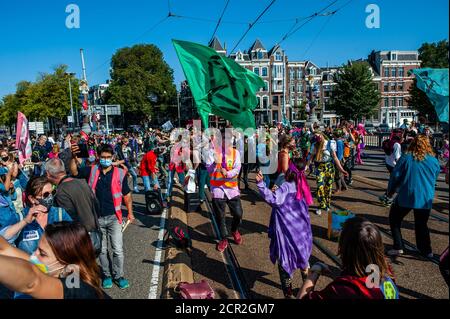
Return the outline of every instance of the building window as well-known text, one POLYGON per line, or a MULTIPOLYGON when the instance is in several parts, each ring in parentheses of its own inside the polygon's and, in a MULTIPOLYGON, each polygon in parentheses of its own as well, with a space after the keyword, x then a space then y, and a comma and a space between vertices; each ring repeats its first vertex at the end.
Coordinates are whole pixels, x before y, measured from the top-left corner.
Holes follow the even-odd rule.
POLYGON ((384 77, 389 77, 389 69, 390 68, 386 67, 384 69, 384 77))
POLYGON ((276 106, 280 105, 278 103, 278 96, 273 96, 272 99, 272 105, 276 106))
POLYGON ((268 81, 264 81, 264 91, 268 91, 269 84, 268 81))
POLYGON ((403 90, 403 84, 401 81, 399 84, 398 82, 397 90, 402 92, 403 90))
POLYGON ((391 82, 390 85, 391 86, 390 90, 393 92, 397 91, 396 90, 396 83, 395 82, 391 82))
POLYGON ((258 59, 263 59, 263 53, 260 51, 258 51, 257 56, 258 59))
POLYGON ((275 61, 282 61, 282 56, 280 52, 276 52, 275 57, 275 61))
POLYGON ((383 86, 383 90, 384 92, 388 92, 389 90, 389 86, 387 82, 385 82, 383 86))
POLYGON ((279 78, 283 76, 282 71, 282 67, 281 65, 277 65, 273 67, 273 77, 275 78, 279 78))
POLYGON ((379 114, 377 113, 376 112, 373 116, 373 120, 374 120, 378 121, 379 119, 379 114))
POLYGON ((302 85, 303 84, 298 84, 297 90, 298 88, 297 92, 302 93, 303 90, 302 85))
POLYGON ((263 108, 266 109, 268 108, 268 104, 269 100, 268 96, 264 96, 263 99, 263 108))
POLYGON ((399 97, 401 98, 397 98, 398 107, 402 107, 403 105, 403 98, 399 97))
POLYGON ((399 68, 398 71, 398 76, 400 77, 404 77, 404 68, 399 68))
POLYGON ((391 73, 392 77, 396 77, 396 68, 394 67, 391 69, 391 73))
POLYGON ((316 75, 316 69, 314 68, 310 68, 310 74, 312 75, 316 75))
POLYGON ((259 76, 260 75, 259 71, 259 67, 255 67, 254 69, 254 73, 258 75, 259 76))
POLYGON ((264 76, 264 77, 268 75, 268 72, 267 67, 263 67, 262 70, 262 76, 264 76))
POLYGON ((388 108, 389 106, 389 99, 388 98, 384 98, 384 107, 388 108))
POLYGON ((391 56, 391 60, 397 60, 397 54, 396 53, 392 53, 391 56))
POLYGON ((396 98, 391 98, 391 106, 394 107, 396 106, 396 98))
POLYGON ((303 77, 303 73, 301 69, 298 69, 297 76, 298 74, 298 79, 301 79, 303 77))

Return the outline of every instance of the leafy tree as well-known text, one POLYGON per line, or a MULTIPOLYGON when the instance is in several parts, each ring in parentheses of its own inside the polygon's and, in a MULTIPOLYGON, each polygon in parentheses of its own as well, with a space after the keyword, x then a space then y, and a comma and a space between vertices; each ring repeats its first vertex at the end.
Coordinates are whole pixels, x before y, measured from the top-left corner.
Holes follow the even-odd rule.
MULTIPOLYGON (((66 65, 61 65, 54 68, 54 73, 49 74, 41 73, 38 77, 37 81, 33 83, 32 82, 22 81, 17 84, 15 93, 4 96, 0 105, 0 123, 10 126, 15 125, 17 118, 17 112, 20 111, 24 113, 30 121, 39 120, 43 120, 49 118, 64 119, 70 112, 70 98, 68 83, 68 79, 65 73, 67 69, 66 65)), ((77 79, 71 79, 73 104, 75 108, 78 104, 79 86, 77 79)))
POLYGON ((163 59, 163 55, 159 48, 151 44, 149 45, 137 45, 120 49, 113 55, 111 63, 111 83, 105 95, 106 104, 120 104, 129 118, 150 118, 154 113, 156 104, 162 112, 170 105, 174 103, 176 96, 176 90, 173 80, 173 71, 163 59))
MULTIPOLYGON (((449 44, 447 40, 443 40, 436 43, 424 43, 419 49, 419 59, 422 61, 421 68, 449 68, 448 56, 449 44)), ((423 116, 428 115, 429 122, 436 122, 437 116, 435 109, 424 92, 417 87, 415 78, 413 84, 409 90, 410 97, 407 101, 409 105, 410 105, 419 112, 419 115, 423 116)))
POLYGON ((27 92, 33 84, 27 81, 22 81, 16 84, 16 93, 7 95, 3 97, 2 101, 0 101, 0 123, 6 125, 10 128, 16 124, 17 120, 17 111, 23 111, 24 106, 26 103, 27 92))
POLYGON ((347 120, 354 119, 360 119, 364 117, 369 117, 377 112, 377 108, 381 99, 379 91, 374 86, 372 80, 372 75, 370 69, 369 64, 365 62, 354 62, 343 66, 343 70, 334 77, 337 84, 333 92, 333 96, 330 100, 330 107, 335 110, 338 115, 347 120))
MULTIPOLYGON (((59 119, 65 118, 70 112, 70 94, 68 84, 68 76, 65 74, 68 66, 60 65, 54 68, 54 73, 48 74, 43 73, 38 76, 38 81, 31 86, 27 93, 27 103, 24 110, 26 115, 33 119, 42 120, 51 117, 59 119)), ((72 96, 74 107, 78 105, 79 85, 77 79, 71 79, 72 92, 72 96)))

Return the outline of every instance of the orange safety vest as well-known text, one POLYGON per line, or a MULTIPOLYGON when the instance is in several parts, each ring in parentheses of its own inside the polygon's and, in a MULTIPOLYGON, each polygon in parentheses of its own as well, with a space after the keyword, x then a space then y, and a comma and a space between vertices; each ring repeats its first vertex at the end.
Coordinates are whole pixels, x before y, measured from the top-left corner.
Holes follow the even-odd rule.
MULTIPOLYGON (((122 224, 122 212, 121 208, 123 195, 122 192, 122 182, 126 173, 123 169, 117 167, 113 167, 113 172, 111 185, 111 189, 114 207, 116 216, 118 220, 119 224, 122 224)), ((91 168, 89 180, 88 184, 92 189, 95 195, 97 183, 100 175, 100 171, 98 165, 95 165, 91 168)))
MULTIPOLYGON (((211 186, 215 187, 219 187, 224 186, 228 188, 233 188, 238 187, 238 176, 236 176, 232 178, 228 178, 221 173, 220 170, 222 167, 222 152, 220 151, 218 158, 220 158, 220 163, 216 164, 216 168, 215 169, 210 175, 210 182, 211 186)), ((236 156, 236 150, 234 149, 233 148, 232 159, 228 159, 226 162, 226 167, 227 171, 231 170, 233 167, 235 162, 236 156)))

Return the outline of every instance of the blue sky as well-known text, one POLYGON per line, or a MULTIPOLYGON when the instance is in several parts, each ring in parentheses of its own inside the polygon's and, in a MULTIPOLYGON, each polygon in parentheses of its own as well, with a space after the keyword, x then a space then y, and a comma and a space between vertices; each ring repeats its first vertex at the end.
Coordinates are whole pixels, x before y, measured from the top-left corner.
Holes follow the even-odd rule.
MULTIPOLYGON (((109 78, 109 59, 117 49, 139 43, 153 43, 161 49, 167 62, 174 69, 177 86, 184 77, 171 42, 172 38, 204 43, 208 43, 215 26, 215 22, 201 21, 179 18, 170 18, 150 32, 142 34, 168 14, 168 0, 130 0, 126 1, 108 0, 42 0, 38 1, 17 0, 0 2, 0 96, 15 92, 15 84, 22 80, 34 81, 39 72, 49 72, 56 64, 68 64, 69 70, 81 77, 80 47, 84 49, 89 85, 102 83, 109 78), (73 3, 80 7, 80 29, 66 29, 66 6, 73 3)), ((350 59, 364 58, 372 50, 415 50, 424 42, 432 42, 448 38, 449 0, 395 0, 353 0, 332 18, 320 17, 313 20, 284 42, 282 46, 286 51, 290 60, 311 60, 320 66, 340 65, 350 59), (381 24, 379 29, 368 29, 365 25, 366 16, 365 7, 373 3, 380 7, 381 24)), ((248 27, 243 23, 253 21, 271 0, 231 0, 216 35, 225 43, 230 50, 248 27)), ((277 0, 260 21, 264 22, 308 16, 332 2, 331 0, 277 0)), ((227 0, 170 0, 171 10, 174 14, 205 19, 217 20, 227 0)), ((292 20, 256 24, 239 46, 241 50, 247 49, 258 37, 269 50, 293 24, 292 20)), ((327 12, 346 4, 348 0, 339 0, 327 12)))

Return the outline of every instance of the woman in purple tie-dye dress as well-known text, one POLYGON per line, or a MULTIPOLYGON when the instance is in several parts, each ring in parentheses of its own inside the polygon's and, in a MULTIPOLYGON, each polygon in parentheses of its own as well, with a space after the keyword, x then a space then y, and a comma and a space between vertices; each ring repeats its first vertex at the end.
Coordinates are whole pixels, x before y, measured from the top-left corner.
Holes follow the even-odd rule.
POLYGON ((272 206, 272 212, 268 234, 271 240, 270 245, 270 258, 273 263, 278 262, 278 265, 283 292, 286 298, 293 297, 291 276, 296 269, 301 269, 303 278, 305 276, 309 265, 308 261, 310 257, 312 248, 312 233, 308 208, 313 202, 311 194, 302 166, 302 161, 298 157, 289 162, 289 168, 285 175, 286 181, 277 189, 273 192, 264 184, 262 175, 259 172, 256 177, 258 189, 265 201, 272 206))

